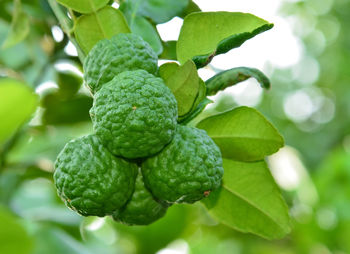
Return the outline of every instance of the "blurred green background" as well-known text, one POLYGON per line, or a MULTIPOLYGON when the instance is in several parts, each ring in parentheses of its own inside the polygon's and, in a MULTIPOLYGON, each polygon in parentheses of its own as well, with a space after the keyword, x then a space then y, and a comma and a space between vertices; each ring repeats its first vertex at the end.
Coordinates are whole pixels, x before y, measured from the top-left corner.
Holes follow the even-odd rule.
MULTIPOLYGON (((88 112, 92 104, 92 100, 87 90, 82 86, 81 65, 67 38, 58 27, 56 19, 45 0, 22 0, 22 38, 12 38, 16 43, 5 41, 10 30, 15 6, 14 1, 2 0, 0 4, 0 66, 0 77, 8 77, 20 87, 24 83, 36 92, 37 97, 27 90, 17 92, 6 88, 4 79, 0 79, 0 133, 6 136, 0 136, 0 253, 9 254, 31 253, 35 254, 90 253, 159 253, 163 254, 194 253, 310 253, 315 254, 350 253, 350 17, 350 0, 306 0, 272 1, 263 5, 266 10, 264 18, 276 24, 274 29, 254 39, 256 44, 243 44, 246 50, 242 64, 249 58, 252 67, 262 68, 271 79, 272 89, 266 92, 261 90, 253 80, 249 80, 214 97, 215 101, 200 117, 230 109, 239 105, 254 106, 264 114, 285 137, 286 147, 268 159, 272 173, 282 190, 289 207, 293 222, 293 232, 282 240, 270 241, 252 235, 239 233, 214 221, 201 204, 172 206, 163 219, 147 227, 129 227, 115 223, 109 218, 81 217, 66 208, 57 196, 52 181, 53 163, 58 153, 69 139, 90 133, 92 129, 88 112), (16 114, 15 107, 25 107, 29 116, 37 101, 39 106, 26 124, 19 126, 23 117, 16 114), (23 95, 11 112, 1 111, 8 106, 6 98, 23 95), (259 58, 280 57, 279 61, 254 62, 258 54, 253 52, 264 52, 259 58), (272 47, 266 49, 269 34, 280 48, 272 47), (269 18, 270 12, 274 7, 274 17, 269 18), (282 43, 294 40, 292 45, 282 43), (9 126, 10 119, 14 124, 9 126)), ((204 78, 225 67, 222 63, 228 59, 219 58, 200 73, 204 78)), ((261 3, 257 1, 246 1, 252 6, 242 10, 232 2, 230 11, 247 11, 259 16, 261 3)), ((206 12, 210 1, 195 1, 206 12)), ((173 23, 169 23, 167 29, 171 31, 173 23)), ((240 54, 240 49, 231 54, 240 54)), ((164 30, 165 23, 158 30, 164 30)))

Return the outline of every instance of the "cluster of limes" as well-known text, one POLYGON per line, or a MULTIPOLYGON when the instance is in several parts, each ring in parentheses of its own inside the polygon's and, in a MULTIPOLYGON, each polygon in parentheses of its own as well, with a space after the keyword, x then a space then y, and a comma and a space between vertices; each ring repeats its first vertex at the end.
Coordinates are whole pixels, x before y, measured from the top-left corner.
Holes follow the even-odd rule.
POLYGON ((84 63, 84 79, 93 95, 94 101, 90 113, 95 133, 70 141, 59 154, 55 163, 54 179, 59 195, 65 202, 67 206, 84 216, 94 215, 99 216, 112 215, 114 220, 124 223, 142 225, 149 224, 162 217, 171 204, 184 202, 192 203, 201 199, 220 186, 223 173, 221 153, 219 149, 205 131, 177 124, 177 102, 170 89, 166 86, 161 78, 157 77, 157 56, 148 44, 135 34, 120 34, 108 40, 99 41, 89 53, 84 63))

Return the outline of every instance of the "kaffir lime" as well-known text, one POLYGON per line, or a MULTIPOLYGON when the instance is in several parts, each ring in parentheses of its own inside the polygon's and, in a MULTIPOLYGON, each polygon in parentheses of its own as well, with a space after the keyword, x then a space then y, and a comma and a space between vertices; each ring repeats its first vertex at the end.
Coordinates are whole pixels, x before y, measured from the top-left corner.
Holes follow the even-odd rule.
POLYGON ((201 199, 209 195, 211 191, 215 190, 220 186, 223 173, 222 159, 220 150, 204 130, 180 125, 178 125, 176 133, 171 143, 156 155, 147 159, 142 165, 142 170, 146 187, 151 190, 152 194, 159 199, 171 203, 177 202, 180 203, 192 203, 201 199))
POLYGON ((86 216, 94 215, 101 216, 110 215, 118 209, 124 206, 131 196, 134 190, 135 180, 138 170, 137 165, 120 158, 114 157, 107 149, 103 147, 98 138, 94 135, 89 135, 71 141, 67 143, 56 159, 55 166, 54 180, 59 196, 65 201, 66 205, 80 214, 86 216))
POLYGON ((127 71, 120 74, 111 81, 103 86, 95 95, 93 106, 90 111, 94 129, 104 144, 113 154, 127 158, 137 158, 150 156, 158 152, 167 144, 172 140, 174 134, 177 121, 177 103, 175 98, 170 89, 166 86, 162 80, 143 70, 127 71))
POLYGON ((116 211, 113 215, 113 219, 122 223, 130 225, 147 225, 157 220, 165 215, 167 208, 167 206, 156 201, 152 195, 146 188, 144 185, 143 178, 141 172, 140 172, 136 180, 135 186, 135 190, 130 201, 122 208, 116 211))
POLYGON ((93 94, 102 87, 101 86, 113 79, 117 75, 125 71, 141 69, 145 70, 154 75, 157 71, 157 56, 148 43, 143 40, 140 36, 133 34, 125 34, 121 33, 113 37, 109 40, 107 39, 101 40, 91 49, 84 62, 84 79, 93 94))

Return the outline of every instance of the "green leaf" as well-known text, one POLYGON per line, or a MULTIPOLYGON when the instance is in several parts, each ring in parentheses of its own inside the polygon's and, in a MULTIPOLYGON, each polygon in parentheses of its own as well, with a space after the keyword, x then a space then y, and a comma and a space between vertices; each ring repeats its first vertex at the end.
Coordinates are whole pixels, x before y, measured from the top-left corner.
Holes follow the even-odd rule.
POLYGON ((141 36, 146 42, 150 44, 150 45, 157 55, 158 55, 163 52, 163 47, 159 36, 158 33, 155 28, 149 21, 144 18, 140 16, 135 16, 131 24, 130 22, 129 24, 132 32, 141 36))
POLYGON ((42 119, 44 124, 56 125, 71 124, 86 121, 90 121, 89 110, 92 106, 93 101, 91 97, 82 94, 76 95, 72 97, 67 98, 59 93, 52 93, 48 94, 43 98, 42 105, 45 110, 43 114, 42 119))
POLYGON ((33 240, 28 234, 25 229, 16 218, 13 214, 4 207, 0 205, 0 219, 1 223, 0 232, 0 253, 9 254, 13 253, 18 254, 25 254, 32 253, 33 247, 33 240))
POLYGON ((251 14, 234 12, 197 12, 189 15, 185 18, 179 37, 177 45, 177 56, 178 60, 181 64, 192 58, 199 69, 209 63, 214 56, 220 54, 225 53, 232 49, 240 46, 247 40, 257 35, 258 34, 270 29, 273 25, 264 20, 257 17, 251 14))
POLYGON ((61 4, 65 6, 65 7, 73 9, 75 11, 82 13, 90 13, 94 12, 103 7, 110 1, 108 0, 56 0, 61 4))
POLYGON ((81 86, 83 82, 83 78, 74 73, 70 71, 61 71, 57 73, 57 83, 59 88, 58 92, 63 96, 61 97, 67 98, 72 96, 76 94, 81 86))
POLYGON ((151 20, 157 24, 166 22, 176 16, 180 15, 184 11, 188 4, 189 0, 179 0, 175 1, 163 0, 126 0, 121 4, 120 8, 125 9, 127 8, 132 10, 133 15, 137 14, 151 19, 151 20))
POLYGON ((19 81, 7 78, 2 78, 4 79, 0 79, 0 123, 1 121, 0 130, 0 145, 8 138, 32 115, 36 108, 38 103, 37 95, 33 93, 31 89, 23 83, 19 81))
POLYGON ((235 85, 240 82, 244 81, 252 77, 256 79, 260 83, 261 87, 266 89, 270 88, 270 82, 268 78, 260 71, 258 69, 245 67, 238 67, 232 69, 221 72, 213 77, 206 81, 207 95, 215 95, 218 91, 223 90, 228 87, 235 85))
POLYGON ((196 3, 195 3, 191 0, 190 0, 186 8, 187 9, 184 9, 181 15, 178 15, 182 18, 184 18, 191 13, 196 12, 201 12, 201 10, 196 3))
POLYGON ((14 0, 14 9, 13 18, 11 24, 10 30, 8 35, 2 46, 3 49, 5 49, 13 46, 22 41, 28 35, 30 30, 29 23, 29 19, 26 13, 22 12, 21 4, 20 0, 16 0, 15 2, 14 0))
POLYGON ((178 70, 180 66, 175 62, 169 62, 164 64, 159 67, 159 73, 160 77, 162 77, 165 82, 169 77, 170 77, 178 70))
POLYGON ((178 103, 178 113, 179 117, 186 115, 192 109, 199 91, 199 79, 196 67, 192 61, 187 61, 184 65, 180 66, 174 65, 174 63, 168 63, 161 66, 160 72, 160 76, 164 79, 165 83, 172 91, 178 103))
POLYGON ((206 97, 206 88, 207 90, 205 82, 200 78, 199 79, 199 84, 198 95, 193 106, 193 109, 197 107, 206 97))
POLYGON ((179 122, 184 125, 188 124, 191 121, 199 115, 205 108, 208 104, 212 103, 214 102, 205 97, 199 104, 196 108, 192 109, 190 114, 186 115, 186 117, 180 121, 179 122))
POLYGON ((220 189, 213 192, 203 202, 207 208, 210 214, 220 222, 226 225, 242 232, 252 233, 270 239, 276 239, 281 238, 290 232, 291 228, 290 220, 287 207, 275 182, 265 162, 265 161, 252 162, 248 163, 224 159, 223 164, 225 170, 222 187, 220 189))
POLYGON ((76 39, 78 43, 85 53, 88 53, 93 46, 100 40, 105 39, 109 39, 113 36, 120 33, 131 33, 124 16, 119 10, 109 6, 107 6, 94 13, 80 16, 77 20, 74 31, 76 39))
POLYGON ((176 45, 177 41, 166 41, 162 43, 163 47, 163 51, 162 52, 159 56, 160 59, 177 60, 176 53, 176 45))
POLYGON ((254 161, 261 160, 266 156, 277 152, 279 148, 283 147, 284 141, 282 137, 271 123, 265 119, 265 117, 255 109, 243 106, 220 114, 209 117, 198 123, 197 127, 206 130, 208 134, 220 148, 223 157, 240 161, 254 161))
POLYGON ((205 107, 208 104, 212 102, 211 100, 207 99, 206 98, 206 88, 204 81, 200 78, 198 78, 198 90, 197 95, 191 109, 185 115, 181 116, 179 116, 178 121, 178 122, 183 124, 188 122, 201 112, 205 107), (203 103, 200 107, 198 106, 206 99, 206 103, 204 106, 203 103))

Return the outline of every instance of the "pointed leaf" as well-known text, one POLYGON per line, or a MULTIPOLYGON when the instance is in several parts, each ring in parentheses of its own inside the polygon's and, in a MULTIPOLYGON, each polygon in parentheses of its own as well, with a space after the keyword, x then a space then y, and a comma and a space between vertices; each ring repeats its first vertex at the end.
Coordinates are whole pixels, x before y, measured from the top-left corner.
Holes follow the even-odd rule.
POLYGON ((273 26, 266 21, 251 14, 234 12, 196 12, 188 15, 184 20, 177 45, 177 57, 179 62, 183 63, 190 59, 194 60, 198 68, 202 67, 209 63, 214 56, 220 54, 225 53, 232 49, 240 46, 247 40, 269 29, 273 26))
POLYGON ((240 161, 255 161, 263 159, 266 156, 276 152, 285 144, 282 137, 269 121, 267 121, 263 115, 254 109, 244 106, 216 115, 207 118, 198 123, 197 127, 206 130, 208 134, 220 148, 222 153, 223 157, 240 161))
POLYGON ((26 13, 22 12, 21 3, 19 0, 16 0, 14 6, 14 12, 9 33, 7 37, 2 46, 3 49, 5 49, 13 46, 22 41, 28 35, 30 30, 29 23, 29 19, 26 13))
POLYGON ((252 77, 256 79, 260 83, 261 87, 266 89, 270 88, 270 82, 268 78, 260 71, 258 69, 245 67, 239 67, 221 72, 206 81, 207 95, 215 95, 218 91, 226 89, 228 87, 235 85, 240 82, 244 81, 252 77))
POLYGON ((108 0, 58 0, 56 1, 63 5, 74 10, 75 11, 82 13, 86 13, 85 14, 94 12, 103 7, 110 1, 108 0))
POLYGON ((209 211, 209 213, 221 223, 233 228, 242 232, 252 233, 270 239, 275 239, 283 237, 290 232, 290 220, 287 207, 275 182, 265 162, 265 161, 252 162, 248 163, 224 159, 223 162, 225 172, 224 174, 222 187, 218 190, 210 194, 208 198, 204 199, 203 202, 209 211))
POLYGON ((100 40, 104 39, 108 39, 117 34, 122 33, 130 33, 130 30, 124 17, 122 13, 118 10, 110 6, 107 6, 94 13, 80 16, 77 21, 75 27, 74 32, 78 43, 85 53, 88 53, 93 46, 100 40))
POLYGON ((19 126, 23 124, 34 112, 36 108, 38 103, 38 99, 36 94, 26 85, 19 81, 7 78, 3 78, 5 79, 0 79, 0 123, 1 121, 0 130, 0 145, 10 136, 17 130, 19 126))

